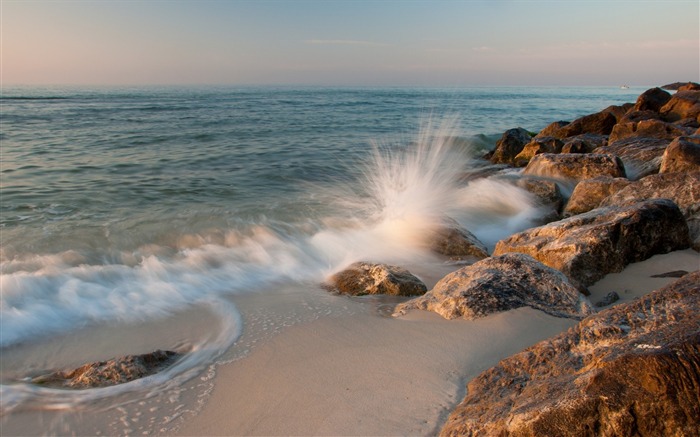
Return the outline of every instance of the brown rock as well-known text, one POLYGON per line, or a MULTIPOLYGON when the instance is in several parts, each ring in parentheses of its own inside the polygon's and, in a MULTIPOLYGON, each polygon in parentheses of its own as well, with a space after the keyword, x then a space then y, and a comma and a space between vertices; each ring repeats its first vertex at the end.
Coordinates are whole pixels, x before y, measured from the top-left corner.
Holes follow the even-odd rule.
POLYGON ((403 296, 412 296, 424 294, 427 290, 425 284, 407 270, 400 267, 382 264, 376 264, 364 262, 355 262, 346 269, 332 276, 329 281, 328 288, 339 293, 355 296, 371 294, 381 294, 403 296))
POLYGON ((470 232, 462 227, 457 222, 452 219, 447 218, 442 221, 440 226, 428 236, 430 248, 436 253, 450 257, 453 259, 460 259, 471 258, 482 259, 489 256, 488 250, 484 244, 475 236, 470 232))
POLYGON ((688 82, 676 82, 662 86, 661 88, 667 90, 700 90, 700 84, 695 83, 690 81, 688 82))
POLYGON ((451 273, 438 282, 433 289, 424 295, 398 306, 395 315, 401 315, 412 309, 418 309, 436 312, 447 319, 461 318, 469 320, 477 319, 491 314, 525 306, 529 306, 560 317, 581 318, 593 312, 591 305, 567 279, 563 274, 536 261, 530 256, 519 254, 507 254, 502 256, 489 258, 451 273))
POLYGON ((587 212, 599 207, 602 201, 632 182, 625 178, 614 178, 606 176, 599 177, 580 181, 576 186, 563 212, 563 217, 568 217, 587 212))
POLYGON ((694 129, 676 125, 659 120, 650 119, 634 122, 615 125, 609 137, 609 143, 613 144, 618 141, 626 138, 635 137, 666 139, 671 140, 678 136, 685 135, 689 135, 693 133, 694 129))
POLYGON ((561 138, 555 135, 564 127, 571 123, 567 121, 557 121, 552 123, 551 123, 539 132, 534 138, 553 137, 561 138))
POLYGON ((658 173, 661 163, 661 158, 666 148, 671 141, 667 139, 641 138, 632 137, 617 141, 606 146, 594 150, 593 153, 611 154, 620 158, 624 165, 626 176, 630 179, 638 179, 648 175, 658 173))
POLYGON ((551 136, 563 139, 569 137, 581 134, 588 133, 592 134, 609 135, 617 121, 616 117, 610 112, 602 111, 597 113, 588 115, 575 120, 562 128, 551 136))
POLYGON ((607 112, 611 113, 615 117, 618 122, 635 106, 631 103, 626 103, 622 105, 612 105, 604 109, 602 112, 607 112))
POLYGON ((491 162, 496 164, 503 163, 512 165, 515 157, 531 139, 530 133, 524 129, 520 128, 507 130, 498 141, 494 151, 490 158, 491 162))
POLYGON ((646 110, 640 111, 632 110, 626 114, 618 120, 618 124, 635 123, 645 120, 654 120, 652 119, 661 120, 661 115, 656 111, 646 110))
POLYGON ((517 179, 515 183, 518 187, 524 189, 536 197, 540 205, 550 207, 556 212, 560 211, 564 202, 564 198, 558 185, 552 180, 529 176, 522 176, 517 179))
POLYGON ((700 90, 686 90, 676 92, 668 102, 661 108, 660 112, 665 120, 672 122, 688 118, 698 119, 700 115, 700 90))
POLYGON ((131 355, 106 361, 90 363, 73 370, 59 371, 33 378, 32 382, 36 384, 62 388, 84 389, 89 388, 105 387, 124 383, 158 373, 175 362, 182 355, 176 352, 158 350, 152 353, 141 355, 131 355))
POLYGON ((587 318, 566 332, 540 343, 506 359, 469 382, 465 399, 450 415, 440 434, 444 436, 598 436, 696 436, 700 427, 700 313, 700 272, 696 272, 640 299, 613 307, 587 318))
POLYGON ((534 156, 523 172, 524 175, 530 175, 563 179, 583 180, 600 176, 625 177, 625 171, 624 166, 621 160, 615 156, 607 154, 542 154, 534 156))
POLYGON ((529 143, 525 145, 521 152, 514 158, 513 162, 515 166, 522 167, 526 166, 530 159, 536 155, 543 153, 561 153, 564 142, 554 137, 541 137, 539 138, 534 138, 529 143))
POLYGON ((590 134, 582 134, 573 137, 567 138, 561 150, 561 153, 591 153, 595 148, 607 146, 608 141, 608 137, 604 135, 590 134))
POLYGON ((647 90, 638 97, 633 109, 636 111, 643 111, 648 110, 658 112, 671 98, 671 94, 658 87, 647 90))
POLYGON ((666 149, 663 156, 659 172, 664 173, 691 171, 700 171, 700 136, 694 137, 679 137, 672 141, 666 149))
POLYGON ((544 264, 562 271, 571 279, 585 286, 591 285, 608 273, 621 271, 627 264, 644 260, 653 255, 687 248, 690 244, 687 224, 677 205, 668 199, 654 199, 623 207, 614 206, 597 209, 540 227, 529 229, 498 242, 492 255, 496 256, 511 252, 526 253, 544 264))

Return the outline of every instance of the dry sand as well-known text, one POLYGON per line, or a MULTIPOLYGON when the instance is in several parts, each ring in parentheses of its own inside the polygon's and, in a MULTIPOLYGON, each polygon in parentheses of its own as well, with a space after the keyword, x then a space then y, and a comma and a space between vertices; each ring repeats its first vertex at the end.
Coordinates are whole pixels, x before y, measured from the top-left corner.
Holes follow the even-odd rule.
MULTIPOLYGON (((556 318, 529 308, 522 308, 475 321, 445 320, 435 314, 417 311, 399 319, 382 317, 370 313, 320 320, 285 330, 245 358, 220 367, 212 395, 202 412, 181 427, 179 435, 427 435, 436 433, 449 413, 462 399, 466 382, 501 359, 566 329, 574 324, 572 320, 556 318)), ((650 278, 651 275, 677 270, 700 270, 700 255, 692 249, 654 257, 629 266, 625 271, 607 276, 592 287, 591 301, 595 302, 610 291, 617 291, 625 302, 672 282, 675 278, 650 278)))

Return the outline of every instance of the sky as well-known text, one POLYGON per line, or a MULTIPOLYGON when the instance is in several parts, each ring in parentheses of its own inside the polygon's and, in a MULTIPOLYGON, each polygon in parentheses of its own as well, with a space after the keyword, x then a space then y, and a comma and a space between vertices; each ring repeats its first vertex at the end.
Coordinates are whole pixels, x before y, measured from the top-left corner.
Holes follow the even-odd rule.
POLYGON ((0 85, 30 84, 125 85, 177 84, 423 86, 560 85, 660 85, 677 81, 700 81, 700 0, 556 0, 350 1, 122 0, 65 1, 0 0, 0 85))

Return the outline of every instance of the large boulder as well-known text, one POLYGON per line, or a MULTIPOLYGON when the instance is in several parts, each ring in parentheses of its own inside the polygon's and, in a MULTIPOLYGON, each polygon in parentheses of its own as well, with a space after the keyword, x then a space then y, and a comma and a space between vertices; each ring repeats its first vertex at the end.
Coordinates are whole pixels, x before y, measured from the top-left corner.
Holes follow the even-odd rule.
POLYGON ((686 219, 689 230, 693 248, 700 251, 700 171, 690 172, 666 173, 648 176, 623 188, 601 202, 601 206, 616 206, 631 205, 646 199, 660 199, 665 198, 673 200, 678 206, 686 219))
POLYGON ((482 259, 488 257, 489 253, 487 247, 475 236, 453 219, 445 218, 435 230, 431 231, 428 237, 428 242, 431 249, 436 253, 447 256, 453 259, 460 259, 471 258, 482 259))
POLYGON ((130 355, 105 361, 90 363, 75 369, 58 371, 32 378, 34 384, 52 387, 78 389, 105 387, 125 383, 157 373, 173 364, 182 355, 176 352, 158 350, 149 354, 137 355, 130 355))
POLYGON ((640 202, 626 207, 611 206, 597 209, 540 227, 529 229, 498 242, 492 255, 496 256, 511 252, 516 252, 528 254, 544 264, 561 271, 574 281, 584 286, 591 285, 608 273, 621 271, 627 264, 647 259, 653 255, 688 248, 690 243, 686 221, 677 205, 667 198, 640 202))
MULTIPOLYGON (((618 120, 618 124, 636 123, 640 121, 647 120, 661 120, 661 115, 657 111, 645 110, 640 111, 632 110, 626 114, 618 120)), ((613 127, 613 132, 615 129, 613 127)))
POLYGON ((606 146, 608 142, 608 136, 595 134, 583 134, 567 138, 561 150, 561 153, 590 153, 597 148, 600 147, 606 146))
POLYGON ((602 176, 596 178, 580 181, 575 187, 563 212, 563 217, 568 217, 587 212, 599 207, 602 201, 611 195, 625 187, 632 182, 625 178, 614 178, 607 176, 602 176))
POLYGON ((604 109, 602 112, 608 112, 612 114, 616 119, 618 123, 627 113, 631 111, 635 104, 630 103, 626 103, 622 105, 612 105, 604 109))
POLYGON ((599 154, 611 154, 617 156, 624 163, 625 173, 628 178, 633 179, 638 179, 648 175, 658 173, 664 151, 671 141, 667 139, 631 137, 611 143, 606 146, 595 149, 592 153, 599 154))
POLYGON ((700 318, 700 272, 695 272, 641 299, 616 306, 587 318, 566 332, 537 344, 504 360, 469 382, 465 399, 450 415, 440 434, 444 436, 510 435, 517 436, 696 436, 700 427, 700 318))
POLYGON ((548 125, 537 134, 534 138, 552 137, 553 136, 560 131, 564 127, 571 123, 567 121, 560 121, 562 120, 553 122, 548 125))
POLYGON ((648 110, 657 112, 672 98, 671 94, 657 87, 647 90, 638 97, 633 110, 636 111, 643 111, 648 110))
POLYGON ((364 262, 357 262, 352 264, 346 269, 337 273, 330 278, 326 288, 339 293, 355 296, 374 294, 378 294, 402 296, 412 296, 424 294, 428 289, 423 282, 407 270, 397 266, 364 262))
POLYGON ((602 111, 600 112, 584 116, 577 119, 565 126, 555 133, 550 135, 561 139, 581 134, 588 133, 592 134, 609 135, 617 121, 616 117, 610 111, 602 111))
POLYGON ((624 166, 621 160, 615 156, 607 154, 541 154, 535 156, 528 164, 522 174, 562 179, 581 180, 600 176, 625 177, 625 171, 624 166))
POLYGON ((593 312, 591 305, 567 279, 563 274, 538 262, 529 256, 521 254, 507 254, 502 256, 489 258, 451 273, 438 282, 433 289, 424 295, 398 306, 394 315, 401 315, 412 309, 433 311, 448 319, 461 318, 471 320, 480 318, 491 314, 525 306, 529 306, 560 317, 581 318, 593 312))
POLYGON ((524 146, 522 150, 513 160, 514 166, 523 167, 536 155, 543 153, 560 153, 564 144, 561 140, 553 137, 540 137, 538 138, 534 138, 529 143, 524 146))
POLYGON ((513 160, 517 154, 518 155, 525 145, 530 142, 531 136, 529 132, 522 128, 508 129, 497 142, 494 150, 490 158, 491 162, 495 164, 513 164, 513 160))
POLYGON ((623 123, 615 125, 609 137, 609 143, 611 144, 623 139, 633 137, 650 138, 667 139, 671 140, 679 136, 686 135, 691 135, 695 129, 666 122, 660 120, 648 119, 635 122, 623 123))
POLYGON ((672 141, 666 149, 663 156, 659 172, 664 173, 696 171, 700 171, 700 136, 692 137, 679 137, 672 141))
POLYGON ((688 118, 692 118, 700 121, 700 90, 683 90, 675 93, 672 97, 660 110, 661 113, 665 120, 672 122, 688 118))

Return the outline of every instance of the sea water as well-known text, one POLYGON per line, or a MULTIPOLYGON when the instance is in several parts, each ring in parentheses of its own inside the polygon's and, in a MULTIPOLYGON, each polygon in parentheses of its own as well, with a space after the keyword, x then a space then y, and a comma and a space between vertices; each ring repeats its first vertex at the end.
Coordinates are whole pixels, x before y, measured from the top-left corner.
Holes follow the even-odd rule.
POLYGON ((491 248, 501 238, 533 225, 544 213, 534 197, 504 179, 482 179, 466 183, 462 176, 487 164, 482 158, 506 129, 520 127, 536 132, 555 120, 571 120, 615 104, 632 103, 643 89, 595 88, 320 88, 274 87, 135 87, 129 88, 3 87, 1 99, 0 284, 0 338, 3 414, 27 407, 60 409, 133 390, 175 384, 199 375, 231 346, 247 328, 231 297, 266 292, 272 301, 291 290, 314 286, 352 261, 365 260, 415 267, 444 262, 426 249, 425 236, 445 215, 454 218, 491 248), (161 377, 119 388, 71 392, 34 387, 27 379, 33 371, 63 364, 56 351, 32 362, 32 352, 13 359, 22 350, 60 338, 61 350, 81 350, 70 342, 85 332, 110 332, 111 326, 147 326, 155 321, 181 319, 187 337, 187 313, 199 311, 216 321, 216 332, 179 341, 187 357, 161 377))

